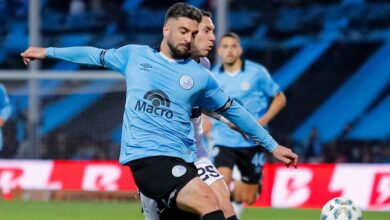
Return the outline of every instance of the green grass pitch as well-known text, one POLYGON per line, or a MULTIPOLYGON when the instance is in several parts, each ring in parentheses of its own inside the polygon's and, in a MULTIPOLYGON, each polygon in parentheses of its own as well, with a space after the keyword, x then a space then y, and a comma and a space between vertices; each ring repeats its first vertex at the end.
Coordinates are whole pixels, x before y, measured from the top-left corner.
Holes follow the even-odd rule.
MULTIPOLYGON (((122 203, 87 202, 34 202, 12 201, 4 201, 0 200, 0 220, 112 220, 143 220, 143 216, 140 210, 140 203, 136 202, 122 203)), ((246 208, 241 219, 242 220, 319 220, 320 210, 318 209, 272 209, 246 208)), ((363 212, 364 220, 390 220, 390 212, 363 212)))

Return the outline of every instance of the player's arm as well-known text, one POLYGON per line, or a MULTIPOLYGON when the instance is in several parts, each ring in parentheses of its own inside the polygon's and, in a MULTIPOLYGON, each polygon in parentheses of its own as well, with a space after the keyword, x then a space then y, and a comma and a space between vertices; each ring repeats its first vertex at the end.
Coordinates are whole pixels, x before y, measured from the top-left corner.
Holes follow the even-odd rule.
MULTIPOLYGON (((208 116, 225 124, 230 128, 235 131, 239 133, 243 136, 243 138, 247 140, 249 139, 248 137, 242 130, 232 123, 227 119, 221 115, 207 109, 202 109, 202 113, 208 116)), ((209 119, 205 119, 203 120, 207 120, 209 119)))
POLYGON ((272 97, 272 100, 266 112, 258 121, 262 126, 266 125, 284 108, 286 104, 286 98, 284 94, 280 89, 279 85, 274 81, 266 68, 262 67, 259 70, 262 77, 260 84, 261 89, 268 97, 272 97))
POLYGON ((200 106, 211 110, 223 115, 225 117, 230 121, 236 125, 250 137, 258 142, 261 146, 265 147, 268 151, 272 153, 275 158, 282 161, 288 165, 293 163, 296 166, 298 162, 298 156, 294 153, 290 149, 278 144, 266 130, 258 124, 256 120, 241 106, 228 97, 228 96, 220 87, 214 77, 213 78, 210 74, 208 80, 203 98, 199 100, 200 106))
POLYGON ((10 103, 9 98, 4 87, 0 85, 0 103, 3 103, 3 107, 0 110, 0 126, 1 128, 8 119, 11 116, 12 112, 12 107, 10 103))
POLYGON ((264 115, 260 118, 258 122, 263 126, 267 125, 285 106, 286 104, 286 98, 283 92, 279 92, 273 99, 268 109, 264 115))
POLYGON ((28 65, 32 61, 36 59, 46 59, 44 58, 58 59, 80 64, 84 64, 105 67, 121 72, 123 72, 128 59, 129 49, 130 46, 126 46, 116 49, 111 49, 107 50, 93 47, 84 46, 82 47, 76 47, 58 48, 50 47, 46 48, 34 47, 30 47, 25 51, 21 55, 25 64, 28 65))

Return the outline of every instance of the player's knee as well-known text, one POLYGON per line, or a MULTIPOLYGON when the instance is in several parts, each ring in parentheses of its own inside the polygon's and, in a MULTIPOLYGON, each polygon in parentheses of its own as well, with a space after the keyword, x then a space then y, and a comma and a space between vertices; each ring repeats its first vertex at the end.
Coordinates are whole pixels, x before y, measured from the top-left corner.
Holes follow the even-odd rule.
POLYGON ((215 182, 210 186, 217 197, 219 202, 220 207, 223 212, 225 216, 225 217, 229 217, 235 214, 234 209, 230 202, 230 193, 224 182, 221 180, 215 182))
POLYGON ((189 210, 193 210, 202 215, 206 214, 213 211, 221 209, 220 207, 218 199, 209 186, 207 185, 199 179, 199 181, 195 179, 188 184, 180 191, 176 200, 179 207, 180 208, 185 210, 188 206, 189 210))
POLYGON ((251 192, 249 193, 244 197, 243 202, 245 202, 249 205, 252 205, 256 200, 258 196, 259 195, 255 192, 251 192))
POLYGON ((217 210, 220 209, 220 204, 218 198, 211 189, 211 188, 208 187, 208 188, 201 191, 202 197, 205 201, 203 202, 211 204, 209 205, 213 207, 217 210))
POLYGON ((236 214, 235 213, 235 212, 233 207, 231 203, 229 202, 231 201, 223 201, 225 202, 220 202, 220 207, 223 212, 225 216, 225 217, 229 217, 236 214))

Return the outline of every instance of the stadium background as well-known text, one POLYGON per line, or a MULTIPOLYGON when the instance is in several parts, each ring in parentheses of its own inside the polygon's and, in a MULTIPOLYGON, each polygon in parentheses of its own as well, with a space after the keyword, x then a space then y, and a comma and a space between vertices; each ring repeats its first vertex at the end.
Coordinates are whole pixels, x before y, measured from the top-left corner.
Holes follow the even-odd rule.
MULTIPOLYGON (((390 1, 379 0, 186 0, 191 4, 213 12, 218 36, 228 29, 241 35, 246 58, 264 64, 287 95, 287 106, 270 125, 270 131, 282 144, 293 147, 299 154, 303 163, 314 164, 330 163, 332 167, 328 172, 329 185, 320 186, 326 198, 332 195, 351 195, 360 201, 361 191, 369 187, 364 206, 368 209, 390 210, 390 89, 390 1), (360 189, 351 189, 350 184, 334 189, 334 178, 344 183, 365 182, 360 189)), ((12 170, 16 167, 21 168, 23 174, 28 174, 27 167, 38 166, 25 181, 32 182, 37 178, 41 163, 62 163, 66 160, 103 161, 110 164, 118 158, 122 116, 125 97, 124 81, 117 75, 101 69, 77 65, 60 61, 47 60, 26 69, 19 55, 29 44, 60 47, 89 45, 104 48, 118 47, 130 43, 158 46, 160 40, 164 14, 167 8, 176 1, 162 0, 157 1, 147 0, 0 0, 0 80, 7 88, 13 107, 13 115, 3 128, 5 145, 0 154, 0 189, 3 193, 3 200, 14 198, 12 202, 0 202, 0 219, 18 219, 5 211, 7 206, 27 208, 28 203, 17 203, 18 200, 43 200, 54 197, 44 192, 51 188, 46 185, 32 186, 24 183, 12 170)), ((94 196, 83 194, 69 197, 65 193, 60 200, 70 197, 75 200, 103 200, 111 196, 121 201, 122 195, 108 195, 94 196)), ((273 179, 269 194, 269 206, 278 207, 275 197, 279 179, 273 179)), ((312 174, 318 171, 304 166, 290 176, 300 182, 308 169, 312 174)), ((79 168, 70 166, 55 175, 64 175, 79 168)), ((289 207, 310 207, 307 202, 293 204, 289 207)), ((92 191, 115 191, 116 189, 94 187, 92 191)), ((81 186, 69 189, 70 191, 87 190, 81 186)), ((313 180, 310 184, 311 190, 319 183, 313 180)), ((274 216, 287 210, 276 209, 274 216)), ((90 219, 78 216, 75 212, 74 219, 90 219)), ((216 56, 211 55, 211 62, 217 62, 216 56)), ((69 204, 84 207, 75 201, 69 204)), ((319 210, 315 210, 313 216, 319 216, 319 210)), ((93 212, 96 203, 90 203, 93 212)), ((294 214, 300 211, 291 208, 294 214)), ((388 212, 382 215, 389 219, 388 212)), ((298 193, 297 198, 306 197, 298 193)), ((113 210, 112 217, 118 214, 113 210)), ((117 203, 110 203, 114 208, 117 203)), ((46 205, 38 203, 37 207, 46 205)))

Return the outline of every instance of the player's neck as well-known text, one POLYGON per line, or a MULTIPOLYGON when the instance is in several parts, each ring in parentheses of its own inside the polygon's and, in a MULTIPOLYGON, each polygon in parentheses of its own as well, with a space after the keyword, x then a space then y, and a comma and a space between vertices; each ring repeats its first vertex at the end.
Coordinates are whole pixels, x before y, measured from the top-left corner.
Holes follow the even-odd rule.
POLYGON ((194 58, 193 56, 191 57, 195 62, 200 63, 200 57, 195 56, 194 58))
POLYGON ((175 59, 170 49, 169 48, 167 43, 164 41, 166 41, 165 39, 161 42, 160 49, 160 53, 164 56, 169 59, 175 60, 175 59))
POLYGON ((164 44, 164 40, 161 44, 160 48, 160 52, 159 53, 162 57, 163 58, 169 62, 181 62, 185 60, 186 59, 175 59, 171 52, 171 51, 167 45, 168 44, 164 44))
POLYGON ((226 63, 223 63, 223 67, 226 73, 233 74, 234 74, 240 71, 242 66, 242 61, 241 59, 237 59, 234 63, 230 64, 226 63))

